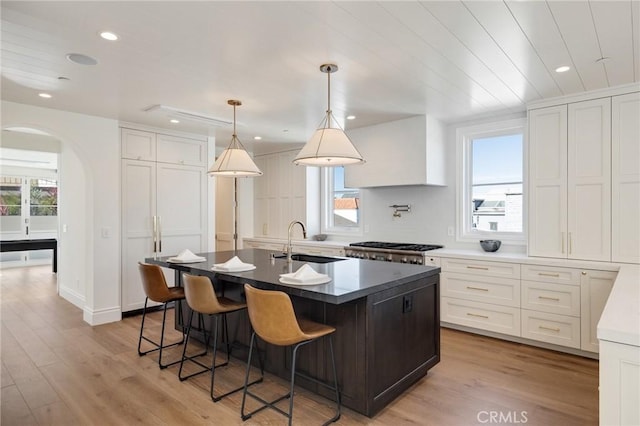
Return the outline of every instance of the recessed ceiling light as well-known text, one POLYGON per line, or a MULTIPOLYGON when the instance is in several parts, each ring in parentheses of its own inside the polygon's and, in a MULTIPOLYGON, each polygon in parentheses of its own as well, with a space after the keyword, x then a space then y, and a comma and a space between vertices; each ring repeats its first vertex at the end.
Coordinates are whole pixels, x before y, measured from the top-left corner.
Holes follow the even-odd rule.
POLYGON ((89 56, 82 54, 75 53, 71 53, 66 55, 66 58, 70 61, 77 64, 84 65, 95 65, 98 63, 97 60, 89 56))
POLYGON ((262 137, 260 136, 254 136, 254 140, 262 140, 262 137))
POLYGON ((556 67, 555 72, 560 73, 566 72, 566 71, 570 70, 570 67, 568 66, 561 66, 557 68, 556 67))
POLYGON ((118 35, 112 32, 106 31, 104 31, 100 33, 100 37, 106 40, 111 41, 115 41, 119 39, 118 35))
POLYGON ((174 124, 176 124, 180 123, 180 121, 176 119, 171 119, 170 122, 174 124))
POLYGON ((286 129, 283 129, 282 132, 284 133, 286 133, 290 130, 286 129))
POLYGON ((52 98, 52 95, 47 93, 39 93, 38 97, 39 95, 42 98, 48 99, 52 98))
POLYGON ((348 120, 353 120, 357 117, 354 115, 350 115, 345 118, 348 120))

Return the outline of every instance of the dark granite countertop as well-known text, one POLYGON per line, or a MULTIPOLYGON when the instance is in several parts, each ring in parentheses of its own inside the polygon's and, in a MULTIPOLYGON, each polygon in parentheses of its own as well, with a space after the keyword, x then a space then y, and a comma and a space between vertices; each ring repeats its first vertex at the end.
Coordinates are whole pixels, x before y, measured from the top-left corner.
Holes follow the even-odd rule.
POLYGON ((285 258, 271 259, 272 250, 254 249, 242 249, 244 250, 206 253, 197 253, 207 258, 206 262, 183 264, 168 263, 167 259, 172 256, 145 259, 145 261, 189 273, 213 277, 240 284, 248 283, 260 288, 281 290, 289 294, 334 304, 341 304, 409 282, 441 273, 439 267, 344 258, 338 261, 323 264, 309 262, 293 261, 290 270, 285 258), (297 271, 306 262, 317 272, 329 275, 333 279, 326 284, 312 285, 292 285, 279 282, 280 274, 297 271), (236 254, 243 262, 256 265, 256 270, 244 272, 215 272, 211 270, 215 263, 223 263, 232 258, 236 254))

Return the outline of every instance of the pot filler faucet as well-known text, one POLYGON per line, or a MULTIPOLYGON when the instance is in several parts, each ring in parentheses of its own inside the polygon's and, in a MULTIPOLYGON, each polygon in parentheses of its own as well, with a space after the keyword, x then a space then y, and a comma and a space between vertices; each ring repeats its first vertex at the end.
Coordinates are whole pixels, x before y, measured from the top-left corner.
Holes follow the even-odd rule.
POLYGON ((298 224, 301 226, 303 234, 303 238, 307 239, 306 238, 306 229, 304 224, 300 221, 292 221, 289 225, 288 229, 288 233, 287 256, 287 262, 290 263, 292 262, 292 257, 291 259, 292 251, 291 235, 294 225, 298 224))

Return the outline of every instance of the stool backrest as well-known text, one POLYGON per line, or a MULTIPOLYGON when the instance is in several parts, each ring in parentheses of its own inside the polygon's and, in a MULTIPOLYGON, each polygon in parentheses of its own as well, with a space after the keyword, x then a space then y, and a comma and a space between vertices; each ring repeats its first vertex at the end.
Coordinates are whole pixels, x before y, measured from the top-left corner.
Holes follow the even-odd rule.
POLYGON ((246 284, 244 285, 247 302, 247 307, 252 327, 258 336, 265 341, 271 344, 285 346, 297 343, 308 339, 301 329, 296 318, 292 303, 289 297, 286 293, 279 291, 261 290, 246 284))
POLYGON ((169 290, 163 273, 161 267, 157 265, 138 262, 144 290, 147 297, 153 301, 158 302, 164 302, 172 297, 169 290))
POLYGON ((187 274, 183 274, 183 281, 185 296, 187 303, 191 309, 197 312, 207 314, 213 314, 223 312, 224 310, 220 304, 215 293, 212 281, 207 276, 198 276, 187 274))

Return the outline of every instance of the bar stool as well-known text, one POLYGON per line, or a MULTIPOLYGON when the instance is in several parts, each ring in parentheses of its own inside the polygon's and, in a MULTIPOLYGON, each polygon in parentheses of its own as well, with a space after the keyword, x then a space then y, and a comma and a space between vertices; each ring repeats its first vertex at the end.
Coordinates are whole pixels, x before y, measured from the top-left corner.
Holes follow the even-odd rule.
POLYGON ((282 414, 289 419, 288 425, 292 425, 295 374, 299 375, 334 391, 336 399, 336 411, 334 417, 327 421, 325 425, 337 421, 340 417, 341 408, 334 354, 331 336, 335 331, 334 327, 296 317, 291 300, 287 294, 283 292, 257 289, 245 283, 245 291, 250 321, 253 329, 250 346, 241 411, 242 420, 247 420, 254 414, 268 407, 282 414), (266 342, 273 345, 293 347, 292 351, 290 381, 290 392, 270 402, 248 391, 248 379, 251 366, 252 353, 256 339, 256 335, 266 342), (333 372, 334 386, 304 374, 296 372, 296 364, 297 352, 300 347, 317 340, 323 336, 327 337, 329 342, 333 372), (261 407, 245 415, 244 409, 247 394, 262 403, 261 407), (274 405, 278 402, 289 397, 289 412, 287 413, 274 405))
POLYGON ((160 266, 141 262, 138 261, 144 290, 146 295, 142 318, 138 347, 138 355, 143 356, 152 352, 159 351, 158 365, 162 370, 181 361, 179 360, 166 364, 162 364, 162 357, 163 349, 182 344, 184 341, 184 331, 181 341, 165 345, 164 340, 167 307, 170 302, 178 302, 185 299, 184 289, 177 287, 168 287, 164 275, 160 266), (164 307, 161 334, 159 343, 154 341, 143 335, 145 321, 147 309, 148 299, 159 303, 163 303, 164 307), (142 339, 154 345, 156 348, 146 351, 141 351, 142 339))
MULTIPOLYGON (((214 396, 215 369, 228 365, 231 353, 231 346, 229 340, 226 314, 246 309, 247 304, 234 301, 225 297, 216 297, 213 284, 208 277, 183 274, 184 291, 187 303, 191 311, 187 333, 178 375, 180 380, 183 381, 191 377, 210 371, 211 377, 210 395, 212 400, 216 402, 227 396, 244 389, 244 385, 218 396, 214 396), (204 323, 203 315, 209 315, 210 321, 210 332, 206 331, 202 325, 201 329, 205 335, 205 351, 191 356, 186 355, 189 339, 192 329, 193 315, 198 312, 199 325, 204 323), (218 346, 218 329, 220 316, 221 317, 225 343, 227 347, 227 358, 225 362, 216 365, 216 358, 218 346), (211 334, 213 334, 213 358, 210 366, 205 365, 196 358, 206 355, 208 351, 211 334), (202 369, 184 377, 182 373, 185 361, 190 361, 202 367, 202 369)), ((263 376, 248 385, 261 382, 263 378, 263 376)))

